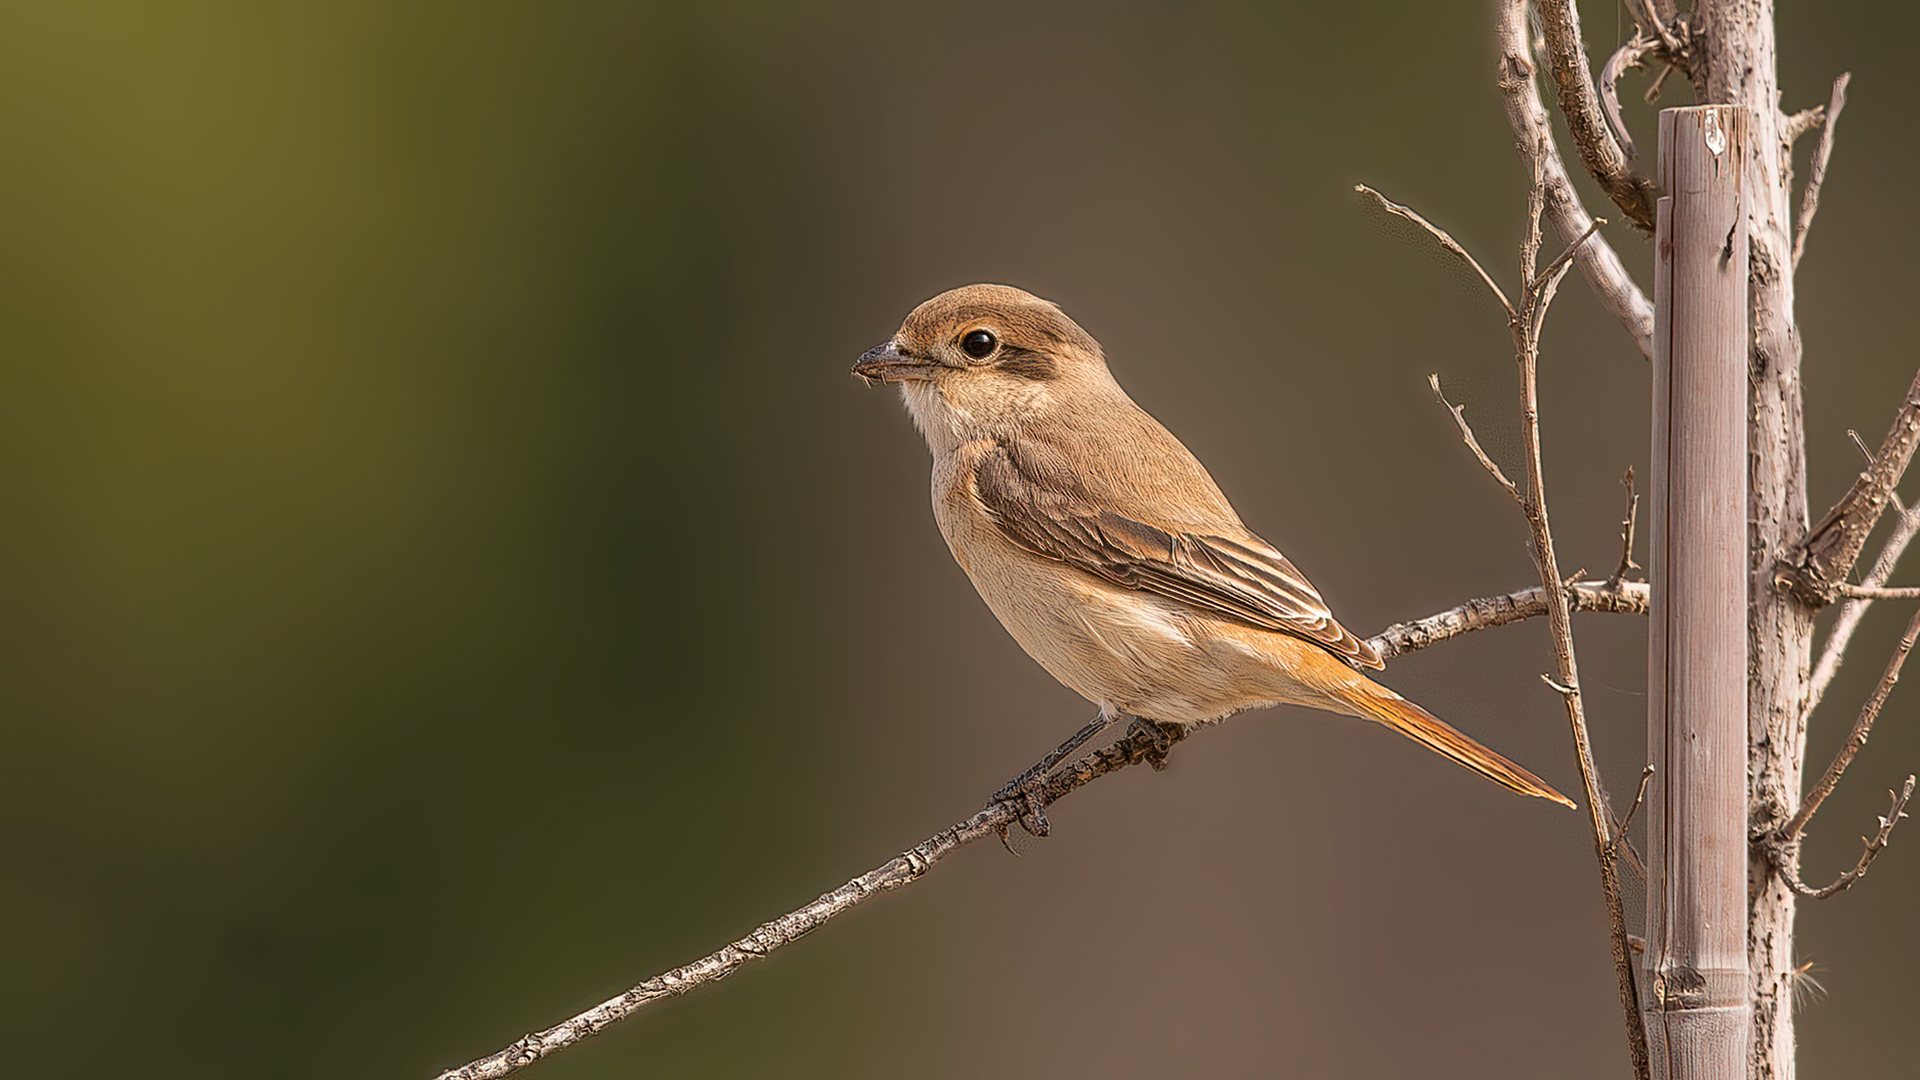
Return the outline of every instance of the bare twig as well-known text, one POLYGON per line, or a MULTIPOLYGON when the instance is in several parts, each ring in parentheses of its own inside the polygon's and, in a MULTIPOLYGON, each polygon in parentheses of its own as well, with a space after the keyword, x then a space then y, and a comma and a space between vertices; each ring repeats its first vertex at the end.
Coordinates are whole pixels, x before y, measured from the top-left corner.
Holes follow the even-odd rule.
POLYGON ((1617 588, 1630 571, 1641 568, 1633 559, 1637 513, 1640 497, 1635 488, 1633 467, 1629 466, 1621 480, 1626 494, 1626 510, 1621 523, 1622 541, 1622 550, 1620 562, 1608 580, 1609 585, 1617 588))
POLYGON ((1388 199, 1378 191, 1364 184, 1355 185, 1356 192, 1374 201, 1383 211, 1413 223, 1429 233, 1449 253, 1475 272, 1502 306, 1511 314, 1513 307, 1504 292, 1475 258, 1446 231, 1433 224, 1411 208, 1388 199))
MULTIPOLYGON (((1499 0, 1496 29, 1497 46, 1500 51, 1498 79, 1516 145, 1533 173, 1535 160, 1545 184, 1546 217, 1564 242, 1587 232, 1593 220, 1582 205, 1557 148, 1535 78, 1536 69, 1527 32, 1527 0, 1499 0)), ((1602 306, 1624 327, 1645 356, 1652 357, 1653 314, 1651 304, 1605 239, 1598 236, 1580 249, 1577 265, 1602 306)))
POLYGON ((1839 586, 1838 591, 1839 595, 1852 599, 1884 599, 1888 600, 1911 599, 1920 599, 1920 587, 1885 587, 1845 583, 1839 586))
POLYGON ((1650 782, 1655 773, 1654 767, 1650 764, 1645 766, 1639 780, 1636 796, 1625 815, 1614 823, 1612 839, 1608 850, 1611 857, 1618 858, 1623 856, 1643 882, 1646 877, 1645 865, 1636 849, 1632 845, 1629 833, 1632 820, 1644 803, 1650 782))
MULTIPOLYGON (((750 961, 762 959, 875 895, 913 884, 939 861, 965 845, 997 834, 1018 823, 1024 806, 1021 800, 991 801, 967 820, 957 823, 871 871, 797 909, 761 925, 745 937, 705 957, 648 980, 554 1027, 527 1035, 497 1053, 441 1074, 438 1080, 497 1080, 593 1035, 649 1005, 720 980, 750 961)), ((1547 608, 1528 599, 1539 590, 1523 590, 1501 597, 1475 600, 1428 618, 1391 626, 1367 643, 1388 660, 1471 631, 1545 614, 1547 608)), ((1073 762, 1047 779, 1035 799, 1046 807, 1099 777, 1145 762, 1163 761, 1168 745, 1185 737, 1185 729, 1165 728, 1156 733, 1136 727, 1115 742, 1073 762)), ((1617 594, 1583 582, 1567 590, 1579 610, 1646 613, 1646 586, 1630 584, 1617 594)))
POLYGON ((1790 845, 1797 842, 1809 821, 1837 785, 1847 768, 1867 741, 1876 719, 1899 677, 1904 663, 1920 638, 1920 610, 1915 611, 1879 682, 1861 710, 1847 739, 1820 779, 1807 794, 1796 813, 1779 831, 1778 843, 1790 845))
MULTIPOLYGON (((1592 222, 1540 273, 1535 268, 1541 243, 1540 222, 1549 183, 1544 146, 1528 155, 1535 174, 1528 201, 1528 227, 1520 248, 1521 303, 1506 305, 1519 375, 1519 401, 1525 458, 1525 486, 1517 488, 1481 452, 1461 413, 1440 396, 1441 403, 1453 413, 1464 439, 1484 467, 1515 496, 1530 529, 1532 552, 1541 583, 1539 595, 1548 615, 1557 672, 1541 678, 1560 694, 1566 710, 1585 793, 1604 899, 1608 912, 1611 945, 1632 1063, 1639 1080, 1649 1077, 1648 1047, 1634 980, 1634 970, 1616 864, 1618 847, 1612 825, 1616 821, 1594 762, 1572 638, 1570 591, 1559 572, 1547 508, 1539 418, 1538 365, 1541 326, 1556 290, 1576 253, 1592 235, 1592 222)), ((1451 250, 1461 248, 1451 237, 1428 225, 1451 250)), ((1439 397, 1437 378, 1429 380, 1439 397)))
POLYGON ((1653 180, 1631 168, 1627 154, 1606 125, 1580 31, 1575 0, 1535 0, 1547 43, 1549 63, 1563 114, 1587 170, 1631 222, 1650 233, 1654 226, 1654 203, 1657 193, 1653 180))
POLYGON ((1629 0, 1627 7, 1638 28, 1639 36, 1651 38, 1658 42, 1664 51, 1671 57, 1685 56, 1685 45, 1675 33, 1673 27, 1664 19, 1651 0, 1629 0))
POLYGON ((1534 293, 1533 302, 1537 310, 1535 320, 1536 324, 1550 302, 1579 250, 1594 237, 1599 227, 1607 223, 1605 218, 1595 218, 1585 231, 1577 235, 1547 267, 1539 276, 1539 287, 1534 293))
POLYGON ((1822 134, 1810 164, 1808 181, 1803 193, 1793 244, 1792 262, 1796 271, 1803 254, 1808 233, 1818 207, 1821 190, 1833 147, 1837 122, 1846 103, 1846 92, 1851 73, 1842 73, 1834 82, 1829 103, 1825 110, 1822 134))
POLYGON ((1436 399, 1451 415, 1465 444, 1483 468, 1505 491, 1517 501, 1522 501, 1523 497, 1519 490, 1482 448, 1464 415, 1464 406, 1452 404, 1444 395, 1437 373, 1429 373, 1429 384, 1436 399))
POLYGON ((1660 49, 1659 42, 1645 33, 1637 34, 1612 54, 1602 69, 1599 86, 1602 106, 1610 127, 1630 166, 1638 160, 1638 154, 1620 105, 1617 88, 1617 82, 1628 68, 1638 66, 1646 56, 1660 49))
MULTIPOLYGON (((1870 467, 1874 460, 1874 452, 1864 441, 1857 431, 1849 428, 1846 433, 1848 438, 1862 456, 1864 462, 1870 467)), ((1890 490, 1888 494, 1889 503, 1899 512, 1903 514, 1907 511, 1896 490, 1890 490)))
MULTIPOLYGON (((1821 700, 1844 659, 1851 637, 1872 602, 1871 597, 1846 600, 1827 635, 1822 651, 1811 676, 1804 713, 1809 716, 1821 700)), ((1880 586, 1890 577, 1906 547, 1920 531, 1920 505, 1912 509, 1904 509, 1884 544, 1877 560, 1861 584, 1869 586, 1880 586)))
POLYGON ((1916 374, 1892 424, 1869 465, 1842 499, 1784 556, 1776 570, 1776 580, 1807 603, 1819 607, 1837 598, 1869 535, 1920 443, 1920 372, 1916 374))
MULTIPOLYGON (((1462 634, 1548 614, 1547 592, 1538 586, 1494 597, 1479 598, 1424 619, 1391 625, 1369 641, 1385 661, 1439 643, 1462 634)), ((1570 585, 1565 589, 1571 611, 1609 612, 1645 615, 1649 612, 1650 590, 1646 582, 1610 583, 1584 580, 1570 585)))
POLYGON ((1802 110, 1788 116, 1782 126, 1782 140, 1791 148, 1804 135, 1815 128, 1821 126, 1825 119, 1826 107, 1822 105, 1802 110))
POLYGON ((1825 899, 1849 887, 1862 877, 1879 853, 1886 847, 1893 829, 1899 820, 1907 817, 1906 808, 1915 788, 1916 777, 1910 775, 1897 792, 1890 791, 1891 803, 1889 812, 1878 819, 1878 828, 1871 838, 1862 837, 1865 847, 1856 865, 1827 886, 1816 888, 1807 885, 1799 876, 1796 848, 1794 863, 1790 868, 1789 884, 1798 892, 1816 899, 1825 899))
POLYGON ((1639 781, 1636 796, 1627 813, 1617 826, 1617 832, 1622 839, 1630 827, 1632 819, 1644 803, 1645 797, 1651 780, 1655 773, 1653 765, 1645 765, 1639 781))
POLYGON ((1676 63, 1668 62, 1651 82, 1643 95, 1643 100, 1650 105, 1656 104, 1660 98, 1665 84, 1674 71, 1679 67, 1676 63))

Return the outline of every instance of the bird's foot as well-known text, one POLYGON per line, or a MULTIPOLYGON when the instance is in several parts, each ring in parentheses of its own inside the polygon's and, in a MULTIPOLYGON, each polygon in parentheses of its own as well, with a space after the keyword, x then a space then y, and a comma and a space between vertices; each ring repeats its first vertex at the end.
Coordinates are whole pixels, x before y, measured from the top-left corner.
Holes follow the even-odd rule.
POLYGON ((1141 751, 1143 759, 1156 771, 1163 771, 1167 766, 1168 755, 1172 746, 1185 737, 1187 730, 1183 725, 1162 723, 1142 717, 1135 717, 1122 738, 1134 740, 1144 736, 1147 744, 1141 751))
MULTIPOLYGON (((1018 821, 1022 828, 1035 838, 1048 836, 1050 826, 1045 811, 1044 791, 1046 779, 1054 763, 1043 760, 1010 782, 993 796, 992 802, 1010 804, 1018 813, 1018 821)), ((1008 831, 1010 826, 1003 825, 1000 830, 1001 842, 1012 852, 1008 831)))
MULTIPOLYGON (((1054 766, 1124 715, 1104 709, 1067 740, 1006 785, 992 797, 992 802, 1013 804, 1019 815, 1019 824, 1034 837, 1046 837, 1049 831, 1049 824, 1044 811, 1045 804, 1044 793, 1046 781, 1054 766)), ((1002 826, 1001 841, 1012 850, 1008 835, 1008 827, 1002 826)))

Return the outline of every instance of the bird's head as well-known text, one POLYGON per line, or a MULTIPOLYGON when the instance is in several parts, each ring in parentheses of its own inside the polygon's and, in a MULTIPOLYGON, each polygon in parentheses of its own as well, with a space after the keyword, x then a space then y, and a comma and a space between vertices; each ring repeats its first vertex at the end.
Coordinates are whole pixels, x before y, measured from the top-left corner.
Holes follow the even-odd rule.
POLYGON ((1070 404, 1074 396, 1112 385, 1099 344, 1054 304, 1014 287, 979 283, 940 294, 915 308, 892 338, 861 355, 852 372, 870 380, 898 383, 917 424, 937 451, 943 443, 1007 436, 1029 421, 1070 404))

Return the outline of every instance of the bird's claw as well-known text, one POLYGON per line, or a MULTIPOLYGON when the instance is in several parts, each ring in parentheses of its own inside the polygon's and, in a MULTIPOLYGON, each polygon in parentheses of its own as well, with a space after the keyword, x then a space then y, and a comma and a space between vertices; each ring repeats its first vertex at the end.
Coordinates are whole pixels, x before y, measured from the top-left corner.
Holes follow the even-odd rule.
POLYGON ((1167 767, 1168 755, 1171 748, 1185 733, 1147 718, 1134 717, 1124 737, 1130 740, 1143 734, 1149 743, 1141 752, 1143 759, 1156 771, 1164 771, 1167 767))
MULTIPOLYGON (((1044 811, 1043 796, 1047 770, 1034 768, 1016 778, 995 794, 993 801, 1012 805, 1018 812, 1018 823, 1031 835, 1041 839, 1049 834, 1050 826, 1044 811)), ((1008 835, 1008 826, 1001 826, 1000 833, 1003 844, 1012 850, 1008 835)))

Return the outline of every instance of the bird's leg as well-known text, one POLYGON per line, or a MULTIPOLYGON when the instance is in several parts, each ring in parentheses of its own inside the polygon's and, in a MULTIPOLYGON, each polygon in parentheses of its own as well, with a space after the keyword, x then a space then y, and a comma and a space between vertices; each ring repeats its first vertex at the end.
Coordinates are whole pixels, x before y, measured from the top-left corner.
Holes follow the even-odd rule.
POLYGON ((1023 828, 1036 837, 1048 835, 1049 826, 1040 798, 1047 775, 1059 762, 1119 720, 1129 718, 1127 714, 1103 710, 1073 735, 997 792, 993 798, 995 802, 1018 802, 1021 808, 1020 821, 1023 828))
POLYGON ((1143 752, 1144 759, 1157 771, 1163 771, 1167 766, 1167 757, 1172 746, 1187 735, 1187 727, 1177 724, 1167 724, 1142 717, 1134 717, 1123 738, 1131 739, 1138 733, 1144 733, 1152 744, 1143 752))

